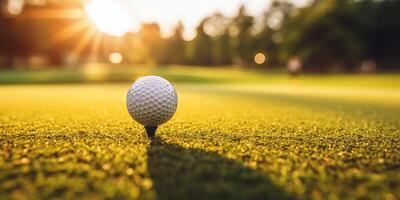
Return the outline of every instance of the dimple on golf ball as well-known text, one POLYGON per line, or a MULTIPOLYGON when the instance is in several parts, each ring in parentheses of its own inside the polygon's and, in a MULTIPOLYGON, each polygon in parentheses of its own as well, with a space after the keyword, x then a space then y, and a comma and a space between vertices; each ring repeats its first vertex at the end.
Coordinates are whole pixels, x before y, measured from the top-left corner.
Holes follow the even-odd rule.
POLYGON ((130 88, 127 95, 126 100, 127 109, 132 118, 136 121, 144 126, 158 126, 168 121, 174 114, 177 108, 177 104, 178 100, 176 92, 173 86, 165 79, 161 77, 157 76, 144 76, 146 77, 139 78, 130 88))

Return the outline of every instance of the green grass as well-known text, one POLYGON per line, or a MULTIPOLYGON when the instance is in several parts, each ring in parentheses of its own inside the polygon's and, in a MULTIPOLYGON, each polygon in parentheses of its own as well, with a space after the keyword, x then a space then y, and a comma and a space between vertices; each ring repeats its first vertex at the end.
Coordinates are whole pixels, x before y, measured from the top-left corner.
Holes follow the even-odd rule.
MULTIPOLYGON (((216 67, 176 66, 171 66, 155 67, 136 65, 119 65, 97 64, 88 64, 80 67, 28 70, 0 70, 0 84, 25 84, 78 83, 129 83, 144 75, 152 74, 162 76, 173 82, 186 83, 265 83, 278 85, 287 84, 289 76, 281 69, 275 69, 263 70, 255 68, 250 69, 238 68, 216 67)), ((325 75, 318 74, 314 75, 302 75, 301 84, 313 86, 318 85, 352 87, 372 87, 380 89, 383 88, 398 88, 400 84, 399 75, 383 74, 372 74, 356 75, 352 74, 342 75, 325 75)))
POLYGON ((257 73, 257 71, 245 71, 241 69, 217 68, 209 68, 190 66, 168 66, 160 67, 123 65, 93 64, 89 64, 79 67, 62 68, 30 70, 12 70, 0 71, 0 83, 6 84, 25 83, 83 83, 90 82, 95 83, 114 82, 130 82, 137 79, 139 77, 148 74, 153 74, 165 77, 169 80, 177 82, 204 83, 217 83, 245 81, 253 81, 262 80, 262 74, 257 73))
MULTIPOLYGON (((174 79, 179 97, 178 111, 172 120, 159 128, 157 140, 151 144, 146 138, 142 128, 129 117, 125 107, 125 96, 130 83, 108 84, 0 85, 0 199, 128 199, 132 198, 149 199, 379 199, 400 199, 400 87, 398 75, 338 76, 304 76, 295 81, 281 75, 243 73, 246 79, 223 81, 188 82, 192 78, 181 71, 181 80, 174 79)), ((219 69, 221 73, 216 72, 210 77, 222 77, 233 74, 239 76, 243 72, 219 69)))

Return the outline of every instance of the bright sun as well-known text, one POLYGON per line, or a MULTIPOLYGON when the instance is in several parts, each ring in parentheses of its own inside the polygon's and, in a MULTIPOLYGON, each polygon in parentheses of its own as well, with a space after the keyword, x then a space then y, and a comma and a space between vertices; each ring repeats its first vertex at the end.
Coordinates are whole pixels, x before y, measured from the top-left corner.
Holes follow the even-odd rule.
POLYGON ((122 5, 116 1, 112 0, 90 0, 85 6, 85 10, 90 20, 97 26, 99 30, 107 34, 115 36, 122 36, 126 33, 130 31, 133 25, 133 21, 132 17, 122 5))

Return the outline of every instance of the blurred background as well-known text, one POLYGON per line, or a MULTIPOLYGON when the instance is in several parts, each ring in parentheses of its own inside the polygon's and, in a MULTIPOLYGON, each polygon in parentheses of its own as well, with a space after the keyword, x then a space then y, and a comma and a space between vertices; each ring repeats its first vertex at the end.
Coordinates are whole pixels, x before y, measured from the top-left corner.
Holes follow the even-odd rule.
POLYGON ((182 70, 187 74, 195 74, 199 66, 203 68, 229 68, 233 69, 280 72, 295 75, 301 73, 393 73, 400 70, 400 13, 400 1, 394 0, 263 0, 242 1, 238 0, 203 1, 189 0, 174 0, 168 1, 154 0, 0 0, 1 11, 0 18, 0 83, 40 82, 123 81, 132 80, 132 74, 146 74, 150 68, 161 74, 163 70, 170 70, 171 66, 180 66, 175 79, 182 70), (112 72, 114 76, 103 76, 112 72))

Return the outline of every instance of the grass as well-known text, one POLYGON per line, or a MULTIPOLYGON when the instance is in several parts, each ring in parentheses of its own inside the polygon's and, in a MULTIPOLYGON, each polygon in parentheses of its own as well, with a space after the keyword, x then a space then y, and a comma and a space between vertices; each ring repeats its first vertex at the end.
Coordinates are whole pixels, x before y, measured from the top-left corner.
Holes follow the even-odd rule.
MULTIPOLYGON (((285 72, 280 69, 263 70, 255 68, 249 70, 241 68, 211 67, 207 68, 203 67, 189 66, 168 66, 160 67, 121 65, 95 64, 89 64, 79 67, 29 70, 0 70, 0 84, 32 84, 75 83, 123 83, 132 82, 139 77, 150 74, 158 75, 176 83, 239 83, 265 83, 277 85, 287 84, 288 76, 285 72)), ((398 88, 400 81, 398 75, 384 74, 366 74, 356 76, 352 74, 344 75, 324 75, 319 74, 315 75, 303 75, 302 84, 312 86, 318 85, 352 87, 372 87, 380 89, 383 88, 398 88)))
MULTIPOLYGON (((172 120, 159 128, 156 141, 150 144, 141 127, 130 118, 125 109, 125 96, 130 83, 106 84, 47 84, 1 85, 0 93, 0 199, 132 199, 312 199, 400 199, 400 87, 398 75, 338 76, 304 76, 296 81, 289 81, 285 75, 250 75, 255 72, 245 73, 246 80, 189 82, 192 75, 184 78, 184 72, 180 72, 183 78, 175 81, 179 99, 178 111, 172 120)), ((213 74, 216 80, 231 74, 240 76, 241 72, 236 70, 213 74)))
POLYGON ((0 71, 0 83, 10 84, 21 83, 82 83, 93 82, 97 83, 106 82, 130 82, 137 79, 139 77, 148 74, 153 74, 165 77, 169 80, 177 82, 204 83, 212 83, 233 82, 255 80, 260 80, 259 73, 253 72, 248 72, 238 69, 234 70, 226 68, 209 68, 190 66, 168 66, 162 67, 119 65, 97 64, 88 64, 81 67, 62 68, 29 70, 25 71, 12 70, 0 71))

